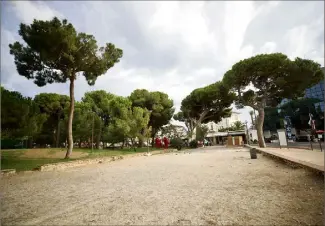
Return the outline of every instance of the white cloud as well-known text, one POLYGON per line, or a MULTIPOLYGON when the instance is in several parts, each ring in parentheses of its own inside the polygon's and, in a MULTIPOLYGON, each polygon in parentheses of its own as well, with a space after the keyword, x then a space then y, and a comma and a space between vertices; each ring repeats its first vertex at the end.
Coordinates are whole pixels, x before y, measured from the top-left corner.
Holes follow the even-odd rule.
POLYGON ((17 17, 24 23, 32 23, 33 19, 46 20, 52 19, 55 16, 62 18, 62 14, 50 8, 45 2, 35 1, 9 1, 12 5, 12 9, 17 17))

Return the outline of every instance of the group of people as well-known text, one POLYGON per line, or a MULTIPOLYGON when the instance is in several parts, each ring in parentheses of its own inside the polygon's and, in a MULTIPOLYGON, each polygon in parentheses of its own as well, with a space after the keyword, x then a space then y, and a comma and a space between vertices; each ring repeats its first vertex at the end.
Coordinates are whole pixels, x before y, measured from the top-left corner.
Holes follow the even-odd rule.
POLYGON ((156 149, 157 148, 161 148, 168 149, 169 143, 170 143, 168 138, 167 137, 163 137, 162 139, 158 137, 156 137, 155 142, 156 149))

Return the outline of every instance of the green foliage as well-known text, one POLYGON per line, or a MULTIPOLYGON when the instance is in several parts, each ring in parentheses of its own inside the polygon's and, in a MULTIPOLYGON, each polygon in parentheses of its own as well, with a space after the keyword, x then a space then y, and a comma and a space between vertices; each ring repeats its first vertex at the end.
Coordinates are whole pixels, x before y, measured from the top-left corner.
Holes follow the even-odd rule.
POLYGON ((139 137, 137 138, 143 139, 148 136, 144 133, 140 133, 148 129, 148 124, 150 115, 149 110, 138 107, 132 107, 132 102, 128 98, 116 96, 109 103, 109 110, 111 121, 108 127, 110 138, 112 142, 123 142, 125 139, 139 137))
MULTIPOLYGON (((90 104, 82 101, 80 102, 76 102, 75 107, 74 117, 73 126, 73 131, 76 141, 80 142, 81 141, 86 141, 92 136, 92 132, 93 120, 94 122, 94 127, 99 124, 101 120, 98 115, 96 115, 93 111, 92 113, 92 108, 90 104)), ((96 129, 95 134, 99 133, 96 129)))
MULTIPOLYGON (((105 128, 109 125, 111 117, 110 106, 109 107, 110 102, 114 97, 115 99, 115 95, 107 92, 103 90, 98 90, 96 91, 86 92, 83 98, 82 97, 82 102, 86 104, 89 106, 87 111, 90 112, 87 114, 94 114, 94 119, 91 119, 91 121, 94 120, 94 140, 96 144, 96 148, 98 149, 99 147, 100 141, 103 137, 108 138, 110 134, 106 134, 104 133, 109 131, 105 128)), ((116 139, 112 137, 111 137, 110 139, 116 139)))
POLYGON ((189 145, 191 149, 192 148, 198 148, 198 144, 197 140, 194 140, 190 141, 189 145))
POLYGON ((245 125, 241 122, 239 121, 235 121, 237 122, 234 122, 233 126, 232 126, 234 130, 234 131, 243 130, 245 129, 245 125))
POLYGON ((152 128, 152 132, 151 137, 154 137, 160 128, 168 123, 172 117, 175 109, 173 107, 173 100, 169 99, 168 95, 162 92, 150 92, 144 89, 137 89, 132 92, 129 98, 131 101, 133 107, 140 107, 147 110, 151 112, 150 117, 149 124, 152 128))
POLYGON ((232 67, 224 76, 223 80, 226 85, 237 92, 237 104, 249 106, 257 110, 260 108, 264 108, 267 106, 276 106, 284 98, 293 98, 302 96, 305 89, 317 83, 323 79, 324 75, 319 64, 311 60, 297 58, 293 61, 291 60, 285 55, 281 53, 275 53, 271 54, 262 54, 240 61, 232 66, 232 67), (255 92, 251 89, 244 91, 245 88, 251 84, 255 88, 255 92))
POLYGON ((20 24, 19 34, 27 45, 22 44, 18 42, 9 45, 10 50, 10 54, 14 55, 15 62, 18 73, 28 79, 32 79, 36 85, 41 86, 53 83, 64 83, 70 80, 70 105, 68 125, 68 150, 65 158, 69 158, 73 148, 72 126, 74 107, 74 82, 78 75, 84 76, 89 85, 94 85, 97 77, 103 74, 117 63, 123 54, 123 50, 116 48, 113 44, 108 43, 103 47, 98 47, 94 36, 83 33, 78 33, 75 29, 72 24, 65 19, 61 21, 56 17, 49 21, 35 20, 30 25, 20 24))
POLYGON ((178 150, 182 150, 181 149, 183 146, 183 140, 180 138, 177 137, 170 140, 170 147, 175 148, 178 150))
POLYGON ((28 79, 33 79, 38 86, 43 86, 49 83, 57 82, 64 83, 69 79, 75 79, 76 73, 81 72, 89 84, 94 84, 98 76, 103 74, 117 63, 122 56, 123 52, 112 44, 108 43, 103 47, 98 47, 94 36, 83 33, 78 33, 75 29, 72 24, 65 19, 61 21, 56 17, 49 21, 36 20, 30 25, 20 24, 19 34, 28 46, 25 46, 18 42, 9 45, 10 49, 10 53, 14 55, 18 73, 28 79))
POLYGON ((192 137, 193 131, 195 127, 195 123, 193 118, 190 117, 189 113, 190 112, 185 109, 182 109, 184 110, 179 112, 175 114, 174 113, 173 119, 184 123, 186 127, 188 132, 187 136, 188 138, 192 137))
POLYGON ((218 123, 222 118, 231 116, 231 110, 230 106, 235 98, 234 94, 230 92, 228 88, 221 82, 217 82, 205 87, 196 89, 193 91, 182 101, 181 106, 182 117, 190 122, 194 122, 194 124, 198 124, 205 123, 212 121, 218 123))
POLYGON ((13 91, 6 90, 5 88, 1 87, 1 126, 2 138, 16 138, 20 139, 26 137, 32 139, 41 132, 43 125, 47 118, 45 114, 41 113, 37 105, 31 98, 23 97, 20 93, 13 91))
POLYGON ((319 64, 311 60, 298 58, 292 61, 285 55, 281 53, 273 53, 271 54, 260 54, 247 59, 242 60, 233 65, 231 69, 224 76, 223 83, 237 93, 236 101, 235 102, 237 107, 249 106, 258 111, 259 115, 257 122, 257 129, 259 138, 259 144, 261 147, 265 147, 263 132, 264 116, 264 111, 265 107, 276 107, 284 97, 290 99, 299 97, 303 95, 305 89, 310 87, 323 79, 324 75, 319 64), (254 88, 249 88, 250 84, 254 88))
POLYGON ((39 106, 41 112, 47 115, 47 120, 44 127, 42 131, 43 137, 47 140, 52 139, 54 147, 59 147, 60 139, 60 133, 61 131, 60 126, 65 116, 64 112, 69 108, 69 97, 65 95, 62 95, 54 93, 43 93, 36 95, 34 99, 35 103, 39 106))
POLYGON ((313 114, 313 119, 317 120, 316 121, 316 128, 319 129, 323 129, 324 127, 323 113, 322 112, 318 112, 314 104, 319 102, 319 100, 314 98, 300 98, 302 99, 293 100, 281 106, 281 111, 279 115, 279 118, 284 118, 284 116, 290 116, 291 122, 293 126, 297 129, 303 130, 310 129, 310 125, 308 125, 309 117, 309 113, 313 114))
POLYGON ((265 115, 264 124, 263 126, 264 130, 277 131, 277 129, 283 128, 283 125, 281 128, 281 119, 277 108, 267 107, 265 109, 265 115))
POLYGON ((207 126, 203 125, 199 125, 201 126, 197 126, 196 129, 196 140, 203 141, 208 133, 209 130, 207 126))

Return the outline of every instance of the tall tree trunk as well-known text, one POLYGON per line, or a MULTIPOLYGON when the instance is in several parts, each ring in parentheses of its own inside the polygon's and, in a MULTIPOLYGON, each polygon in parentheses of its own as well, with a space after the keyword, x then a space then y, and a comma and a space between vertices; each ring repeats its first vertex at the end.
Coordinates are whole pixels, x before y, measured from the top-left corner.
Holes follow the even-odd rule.
POLYGON ((136 151, 134 138, 131 138, 131 145, 134 151, 136 151))
POLYGON ((68 147, 65 158, 68 159, 70 156, 72 152, 73 148, 73 137, 72 126, 74 110, 74 82, 75 76, 73 75, 70 79, 70 106, 69 110, 68 125, 68 147))
POLYGON ((81 146, 82 142, 80 138, 79 141, 79 148, 82 148, 82 144, 81 146))
POLYGON ((58 120, 57 126, 56 141, 56 146, 55 144, 56 148, 59 148, 60 140, 60 121, 61 115, 59 112, 58 117, 57 121, 58 120))
POLYGON ((257 124, 257 131, 259 147, 265 148, 266 147, 264 139, 263 127, 264 119, 265 115, 264 108, 259 108, 258 111, 259 115, 258 113, 257 124))

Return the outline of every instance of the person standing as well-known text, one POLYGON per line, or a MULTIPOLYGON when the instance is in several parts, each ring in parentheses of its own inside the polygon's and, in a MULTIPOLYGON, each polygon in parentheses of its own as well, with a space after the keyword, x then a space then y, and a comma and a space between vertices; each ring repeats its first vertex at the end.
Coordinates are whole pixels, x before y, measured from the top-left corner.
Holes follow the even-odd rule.
POLYGON ((168 150, 168 146, 169 142, 167 137, 165 137, 163 139, 164 147, 164 151, 165 153, 167 148, 168 150))

